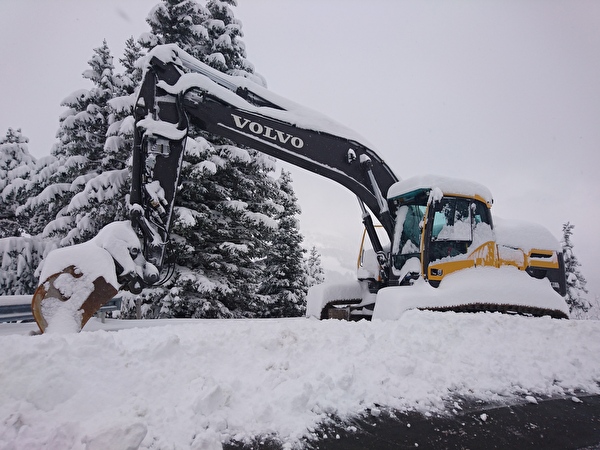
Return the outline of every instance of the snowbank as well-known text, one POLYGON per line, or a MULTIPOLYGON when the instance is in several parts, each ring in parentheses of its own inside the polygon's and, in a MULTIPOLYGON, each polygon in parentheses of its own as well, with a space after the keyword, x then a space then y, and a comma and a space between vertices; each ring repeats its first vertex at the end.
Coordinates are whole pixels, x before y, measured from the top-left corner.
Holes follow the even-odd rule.
POLYGON ((399 321, 348 322, 295 319, 282 320, 110 321, 103 325, 95 319, 88 324, 89 329, 149 325, 153 328, 135 328, 116 331, 84 331, 80 334, 31 336, 12 334, 27 332, 27 325, 0 324, 0 448, 175 448, 218 449, 228 438, 242 439, 273 432, 291 444, 333 413, 343 416, 355 415, 376 404, 385 407, 431 411, 442 407, 452 393, 492 401, 528 396, 573 394, 577 390, 600 393, 600 322, 517 317, 497 314, 462 314, 412 311, 405 312, 399 321))

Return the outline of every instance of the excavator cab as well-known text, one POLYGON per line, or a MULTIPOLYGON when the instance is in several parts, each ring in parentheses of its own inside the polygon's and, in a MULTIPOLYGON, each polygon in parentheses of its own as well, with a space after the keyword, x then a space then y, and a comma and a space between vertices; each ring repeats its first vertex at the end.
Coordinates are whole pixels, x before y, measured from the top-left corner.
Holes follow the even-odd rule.
POLYGON ((476 197, 450 196, 445 196, 440 200, 433 203, 428 210, 427 228, 424 237, 424 250, 427 256, 424 260, 424 270, 431 285, 437 286, 445 275, 460 270, 473 267, 491 266, 497 267, 495 236, 493 230, 492 218, 488 205, 476 197))
POLYGON ((398 286, 411 284, 422 275, 432 286, 437 287, 444 276, 462 269, 478 266, 496 266, 495 240, 490 209, 492 203, 480 195, 468 195, 458 189, 458 193, 444 191, 437 187, 427 186, 401 193, 389 201, 396 212, 396 223, 391 257, 393 273, 397 279, 398 286))

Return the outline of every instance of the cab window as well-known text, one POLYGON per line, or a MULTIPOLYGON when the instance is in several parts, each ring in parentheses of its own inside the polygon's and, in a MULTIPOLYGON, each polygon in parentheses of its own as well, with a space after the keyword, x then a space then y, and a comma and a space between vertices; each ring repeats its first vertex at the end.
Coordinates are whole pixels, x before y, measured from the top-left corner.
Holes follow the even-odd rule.
POLYGON ((393 250, 394 258, 394 266, 398 269, 402 268, 407 259, 414 257, 420 258, 421 230, 424 216, 426 209, 426 205, 412 204, 399 206, 396 216, 397 218, 393 250))
POLYGON ((467 253, 470 245, 475 240, 473 236, 483 229, 491 230, 490 216, 487 207, 481 202, 466 198, 444 197, 441 201, 434 203, 433 224, 431 232, 430 261, 434 261, 467 253))

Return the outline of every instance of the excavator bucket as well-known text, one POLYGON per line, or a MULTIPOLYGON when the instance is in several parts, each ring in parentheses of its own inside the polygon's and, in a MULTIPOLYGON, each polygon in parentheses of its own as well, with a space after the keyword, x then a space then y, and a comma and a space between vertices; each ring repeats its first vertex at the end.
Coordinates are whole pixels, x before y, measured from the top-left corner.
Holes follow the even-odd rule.
POLYGON ((73 264, 63 270, 48 277, 35 291, 32 301, 32 309, 35 320, 43 334, 50 326, 52 331, 64 331, 68 332, 79 331, 102 306, 115 296, 118 291, 102 276, 95 278, 91 283, 84 281, 84 275, 73 264))
POLYGON ((77 333, 99 309, 116 295, 119 289, 134 289, 139 280, 150 285, 158 279, 158 268, 146 262, 141 252, 139 240, 129 221, 110 223, 100 231, 96 237, 85 243, 53 250, 44 259, 39 285, 32 298, 32 312, 41 332, 77 333))

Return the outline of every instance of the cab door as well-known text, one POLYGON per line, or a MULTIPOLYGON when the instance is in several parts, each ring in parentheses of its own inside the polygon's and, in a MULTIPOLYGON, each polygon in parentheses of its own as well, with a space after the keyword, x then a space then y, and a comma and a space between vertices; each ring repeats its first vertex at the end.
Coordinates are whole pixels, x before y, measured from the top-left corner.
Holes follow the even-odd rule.
POLYGON ((456 196, 445 196, 440 200, 432 201, 428 206, 426 231, 424 241, 424 272, 430 284, 437 287, 444 276, 456 271, 478 266, 494 266, 496 261, 496 251, 495 240, 489 210, 483 202, 473 198, 456 196))

